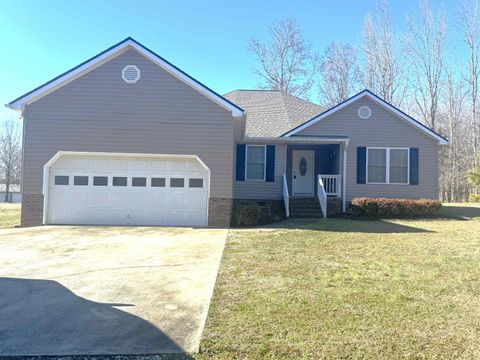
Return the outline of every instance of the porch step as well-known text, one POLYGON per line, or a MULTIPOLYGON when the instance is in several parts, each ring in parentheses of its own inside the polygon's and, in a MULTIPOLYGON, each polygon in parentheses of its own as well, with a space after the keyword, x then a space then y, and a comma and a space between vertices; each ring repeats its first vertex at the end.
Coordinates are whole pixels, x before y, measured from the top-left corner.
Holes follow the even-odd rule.
POLYGON ((314 197, 310 198, 292 198, 290 201, 291 217, 307 218, 321 218, 322 214, 318 199, 314 197))
MULTIPOLYGON (((316 197, 310 198, 290 198, 290 211, 292 217, 303 218, 319 218, 323 217, 319 202, 316 197)), ((333 196, 329 196, 327 200, 327 212, 328 216, 335 215, 341 213, 341 199, 337 197, 333 196)))

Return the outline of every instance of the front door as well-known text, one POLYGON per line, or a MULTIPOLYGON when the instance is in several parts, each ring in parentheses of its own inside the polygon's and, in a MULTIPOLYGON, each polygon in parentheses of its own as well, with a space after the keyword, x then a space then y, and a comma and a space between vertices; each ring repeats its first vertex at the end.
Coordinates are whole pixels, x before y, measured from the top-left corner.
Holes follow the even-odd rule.
POLYGON ((293 196, 314 196, 314 151, 308 150, 293 150, 292 155, 292 192, 293 196))

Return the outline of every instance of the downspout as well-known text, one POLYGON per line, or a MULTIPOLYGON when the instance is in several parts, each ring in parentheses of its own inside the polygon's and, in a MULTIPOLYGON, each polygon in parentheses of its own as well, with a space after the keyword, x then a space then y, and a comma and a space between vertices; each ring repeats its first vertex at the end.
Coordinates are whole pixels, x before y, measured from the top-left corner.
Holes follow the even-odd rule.
POLYGON ((348 141, 344 143, 343 155, 343 159, 342 180, 342 212, 346 214, 346 182, 347 162, 347 154, 348 146, 349 142, 348 141))

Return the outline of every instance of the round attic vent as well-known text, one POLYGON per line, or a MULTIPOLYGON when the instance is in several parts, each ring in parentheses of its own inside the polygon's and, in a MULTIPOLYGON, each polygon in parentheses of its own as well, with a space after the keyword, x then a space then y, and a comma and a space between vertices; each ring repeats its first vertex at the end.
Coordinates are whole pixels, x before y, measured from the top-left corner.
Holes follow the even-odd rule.
POLYGON ((140 78, 140 71, 138 67, 134 65, 128 65, 123 68, 122 73, 122 77, 125 82, 131 84, 136 83, 140 78))
POLYGON ((371 111, 370 107, 366 106, 360 106, 357 112, 358 116, 362 119, 366 119, 370 118, 371 114, 371 111))

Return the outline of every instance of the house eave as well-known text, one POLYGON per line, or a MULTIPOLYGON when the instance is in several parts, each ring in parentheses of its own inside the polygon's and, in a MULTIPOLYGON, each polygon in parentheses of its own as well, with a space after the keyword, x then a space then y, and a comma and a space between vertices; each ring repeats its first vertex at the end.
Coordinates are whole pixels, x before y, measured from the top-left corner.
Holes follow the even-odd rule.
POLYGON ((342 144, 347 143, 351 140, 347 137, 338 138, 334 137, 329 138, 327 137, 317 138, 313 137, 307 138, 285 137, 244 137, 238 142, 253 143, 262 143, 285 144, 293 143, 318 144, 342 144))

